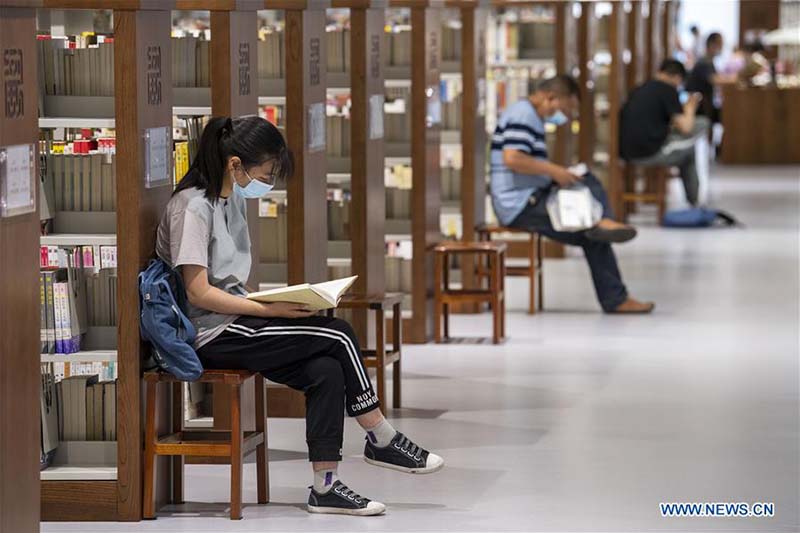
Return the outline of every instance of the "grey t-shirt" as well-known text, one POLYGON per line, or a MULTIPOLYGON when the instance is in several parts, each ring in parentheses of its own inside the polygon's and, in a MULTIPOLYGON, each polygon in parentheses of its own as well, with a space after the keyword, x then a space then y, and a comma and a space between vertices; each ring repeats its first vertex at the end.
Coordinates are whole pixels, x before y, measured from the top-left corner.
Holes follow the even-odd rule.
MULTIPOLYGON (((249 276, 251 266, 250 243, 246 215, 246 204, 243 198, 235 193, 226 199, 221 198, 215 203, 205 198, 202 189, 190 188, 175 194, 169 202, 158 226, 156 249, 157 255, 174 268, 183 265, 197 265, 207 268, 210 285, 237 296, 246 296, 245 284, 249 276)), ((198 335, 194 345, 196 350, 213 339, 238 317, 234 315, 222 315, 188 304, 187 315, 197 329, 198 335)))

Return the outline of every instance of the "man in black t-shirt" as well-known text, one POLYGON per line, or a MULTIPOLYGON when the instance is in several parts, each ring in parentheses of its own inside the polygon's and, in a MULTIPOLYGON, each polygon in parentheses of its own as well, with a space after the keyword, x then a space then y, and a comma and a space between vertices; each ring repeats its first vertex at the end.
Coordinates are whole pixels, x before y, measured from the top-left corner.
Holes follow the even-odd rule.
POLYGON ((702 96, 696 93, 687 96, 682 105, 678 90, 687 75, 682 63, 673 59, 665 59, 655 77, 632 91, 621 112, 620 143, 620 153, 623 159, 642 166, 678 166, 688 200, 691 205, 697 205, 699 184, 695 161, 695 142, 709 128, 708 118, 695 116, 702 96))

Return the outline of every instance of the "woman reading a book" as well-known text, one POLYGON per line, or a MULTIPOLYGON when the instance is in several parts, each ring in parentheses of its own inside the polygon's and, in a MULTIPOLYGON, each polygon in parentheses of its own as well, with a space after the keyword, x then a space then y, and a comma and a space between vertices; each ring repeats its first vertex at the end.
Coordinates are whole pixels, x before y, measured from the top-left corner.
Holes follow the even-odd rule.
POLYGON ((159 223, 156 248, 157 255, 181 273, 188 297, 186 313, 199 332, 194 346, 205 368, 246 369, 259 372, 269 379, 306 393, 306 438, 315 478, 308 502, 309 512, 361 515, 383 514, 386 506, 356 494, 337 478, 337 464, 342 459, 344 409, 366 430, 365 462, 407 473, 430 473, 443 467, 442 458, 425 450, 394 429, 384 417, 362 360, 358 342, 350 325, 344 320, 320 316, 306 305, 286 302, 264 303, 247 299, 246 281, 252 264, 245 199, 263 197, 279 179, 292 175, 292 159, 281 133, 270 122, 255 116, 237 118, 212 118, 202 133, 197 154, 186 176, 180 181, 159 223))

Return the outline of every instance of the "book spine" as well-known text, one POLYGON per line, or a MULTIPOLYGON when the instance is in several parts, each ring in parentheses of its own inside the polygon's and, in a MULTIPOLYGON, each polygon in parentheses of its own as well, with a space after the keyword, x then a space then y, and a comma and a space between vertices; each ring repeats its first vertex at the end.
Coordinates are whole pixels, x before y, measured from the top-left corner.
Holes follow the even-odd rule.
POLYGON ((41 353, 47 353, 48 344, 47 327, 47 303, 45 285, 45 274, 40 272, 40 335, 41 353))
POLYGON ((62 284, 57 282, 52 282, 53 292, 54 323, 55 343, 55 353, 60 354, 64 353, 63 329, 64 325, 62 312, 63 312, 61 301, 62 301, 61 292, 62 284))

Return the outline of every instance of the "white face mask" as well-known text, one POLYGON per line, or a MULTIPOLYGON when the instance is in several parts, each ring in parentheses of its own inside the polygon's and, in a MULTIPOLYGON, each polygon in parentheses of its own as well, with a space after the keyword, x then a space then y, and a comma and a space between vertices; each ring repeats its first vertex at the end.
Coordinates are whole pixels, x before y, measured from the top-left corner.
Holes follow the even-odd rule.
POLYGON ((246 186, 242 187, 238 183, 234 182, 234 190, 244 198, 253 199, 261 198, 273 189, 274 185, 265 183, 258 180, 254 179, 248 174, 246 170, 241 169, 250 181, 246 186))

